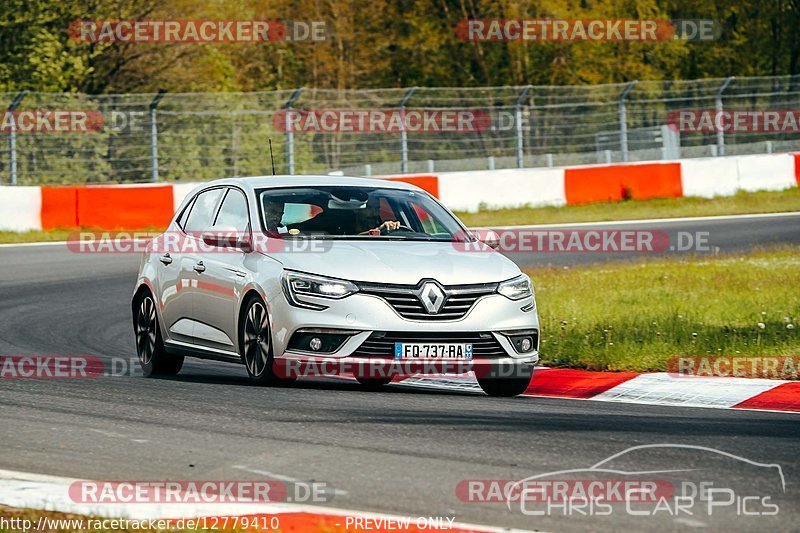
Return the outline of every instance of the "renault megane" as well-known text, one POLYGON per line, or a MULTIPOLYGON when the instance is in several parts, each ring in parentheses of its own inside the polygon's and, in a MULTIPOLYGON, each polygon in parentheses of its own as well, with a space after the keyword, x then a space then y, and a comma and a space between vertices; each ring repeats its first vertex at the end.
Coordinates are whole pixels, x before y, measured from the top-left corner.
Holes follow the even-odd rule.
MULTIPOLYGON (((432 195, 413 185, 394 181, 324 176, 277 176, 227 179, 205 183, 186 197, 165 233, 152 241, 142 259, 132 305, 137 351, 145 376, 179 373, 185 356, 243 363, 253 382, 275 385, 294 377, 279 370, 292 361, 337 363, 359 361, 417 362, 428 361, 469 363, 491 369, 510 368, 512 372, 476 372, 480 387, 491 396, 512 396, 525 392, 538 359, 539 325, 532 281, 511 261, 480 240, 432 195)), ((358 375, 362 384, 375 387, 391 382, 393 375, 358 375)))

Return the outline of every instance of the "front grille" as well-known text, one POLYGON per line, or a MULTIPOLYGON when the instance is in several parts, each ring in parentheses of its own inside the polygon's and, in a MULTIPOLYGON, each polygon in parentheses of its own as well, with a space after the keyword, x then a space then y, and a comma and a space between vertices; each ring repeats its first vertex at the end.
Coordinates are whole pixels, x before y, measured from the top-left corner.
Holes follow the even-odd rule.
POLYGON ((411 320, 438 321, 458 320, 464 317, 481 297, 493 294, 497 291, 497 283, 475 285, 439 286, 444 292, 445 296, 444 303, 439 311, 434 313, 429 313, 420 299, 419 292, 424 285, 432 280, 424 280, 415 286, 409 285, 398 285, 363 283, 358 284, 361 293, 379 297, 386 301, 401 317, 411 320))
POLYGON ((451 333, 443 332, 373 332, 352 355, 364 357, 394 357, 394 349, 395 343, 471 343, 473 347, 473 357, 505 357, 507 353, 492 334, 488 332, 466 332, 462 333, 456 332, 451 333))

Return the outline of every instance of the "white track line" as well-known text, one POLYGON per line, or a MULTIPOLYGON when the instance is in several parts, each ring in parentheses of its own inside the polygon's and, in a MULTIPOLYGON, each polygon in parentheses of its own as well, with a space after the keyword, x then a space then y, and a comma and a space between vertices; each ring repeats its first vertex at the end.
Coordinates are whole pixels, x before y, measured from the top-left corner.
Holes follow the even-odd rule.
MULTIPOLYGON (((248 503, 220 504, 150 504, 146 503, 128 504, 87 504, 74 502, 69 495, 69 488, 73 483, 83 480, 70 478, 6 470, 0 470, 0 504, 15 508, 53 511, 67 513, 109 518, 124 518, 141 520, 160 519, 195 518, 205 516, 235 516, 261 514, 306 513, 321 515, 346 517, 351 516, 378 519, 399 519, 404 517, 398 515, 366 512, 311 505, 278 503, 272 504, 248 503)), ((486 532, 520 532, 525 530, 514 530, 503 528, 454 522, 452 527, 462 529, 486 532)))
POLYGON ((636 219, 613 221, 579 222, 575 223, 561 223, 530 225, 488 226, 497 229, 529 229, 553 227, 585 227, 638 224, 653 224, 714 221, 766 218, 795 217, 800 216, 800 212, 794 212, 767 213, 753 214, 725 215, 650 219, 636 219))
MULTIPOLYGON (((490 226, 481 226, 497 229, 531 229, 553 227, 584 227, 637 224, 651 224, 702 221, 718 221, 743 219, 787 217, 800 216, 800 211, 794 212, 765 213, 755 214, 723 215, 693 217, 648 219, 638 219, 614 221, 581 222, 571 223, 561 223, 530 225, 490 226)), ((70 242, 79 242, 77 241, 49 241, 43 242, 0 244, 0 248, 48 246, 66 245, 70 242)))
POLYGON ((46 241, 44 242, 15 243, 4 244, 0 244, 0 248, 19 248, 30 247, 53 246, 63 246, 67 245, 69 241, 46 241))

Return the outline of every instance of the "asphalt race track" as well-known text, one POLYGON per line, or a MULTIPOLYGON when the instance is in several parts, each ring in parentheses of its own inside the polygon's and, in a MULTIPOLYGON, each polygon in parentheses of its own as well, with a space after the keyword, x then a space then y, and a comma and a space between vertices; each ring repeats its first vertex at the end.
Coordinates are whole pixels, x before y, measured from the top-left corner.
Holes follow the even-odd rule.
POLYGON ((633 221, 534 226, 528 227, 535 231, 558 230, 584 231, 588 230, 653 232, 655 252, 648 252, 644 246, 641 252, 581 253, 570 252, 514 253, 507 254, 521 266, 533 266, 542 264, 565 265, 575 265, 606 261, 612 261, 655 256, 678 256, 692 254, 699 256, 721 254, 746 250, 758 247, 800 243, 800 213, 787 214, 731 216, 679 219, 665 223, 661 221, 633 221), (655 242, 666 236, 669 245, 661 249, 655 242))
MULTIPOLYGON (((337 492, 327 506, 424 516, 455 516, 457 520, 481 524, 556 531, 712 528, 732 530, 794 530, 800 522, 800 420, 795 414, 649 406, 538 398, 491 399, 482 395, 417 390, 394 385, 381 392, 369 392, 343 381, 302 381, 288 388, 262 388, 249 385, 244 367, 188 359, 180 375, 171 379, 146 379, 139 376, 65 380, 0 379, 0 468, 91 479, 269 479, 325 482, 337 492), (752 495, 770 494, 781 507, 777 516, 743 517, 730 508, 713 515, 635 517, 621 511, 605 517, 573 515, 530 516, 501 503, 465 503, 456 494, 456 486, 464 479, 516 480, 541 473, 589 467, 631 446, 665 443, 711 447, 758 462, 782 466, 786 493, 775 492, 772 475, 736 459, 718 465, 704 453, 683 449, 656 449, 647 461, 632 457, 621 462, 626 470, 643 470, 656 461, 660 467, 706 472, 718 487, 735 484, 752 495)), ((76 255, 60 245, 0 248, 0 355, 87 355, 135 359, 129 302, 138 264, 136 255, 76 255)), ((710 231, 710 242, 724 251, 777 242, 800 242, 800 215, 781 217, 732 219, 695 223, 673 223, 692 231, 710 231)), ((585 254, 572 263, 607 259, 599 254, 585 254)), ((528 256, 516 260, 529 265, 541 259, 528 256)), ((569 254, 561 254, 554 262, 569 262, 569 254)))

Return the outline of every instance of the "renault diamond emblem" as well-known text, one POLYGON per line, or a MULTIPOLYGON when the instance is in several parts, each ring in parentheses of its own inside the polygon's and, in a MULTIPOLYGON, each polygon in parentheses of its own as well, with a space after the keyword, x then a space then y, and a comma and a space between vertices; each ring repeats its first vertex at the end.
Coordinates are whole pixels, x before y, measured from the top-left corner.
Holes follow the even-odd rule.
POLYGON ((436 283, 430 282, 425 282, 417 294, 421 302, 429 314, 435 314, 439 312, 443 305, 445 300, 445 293, 436 283))

